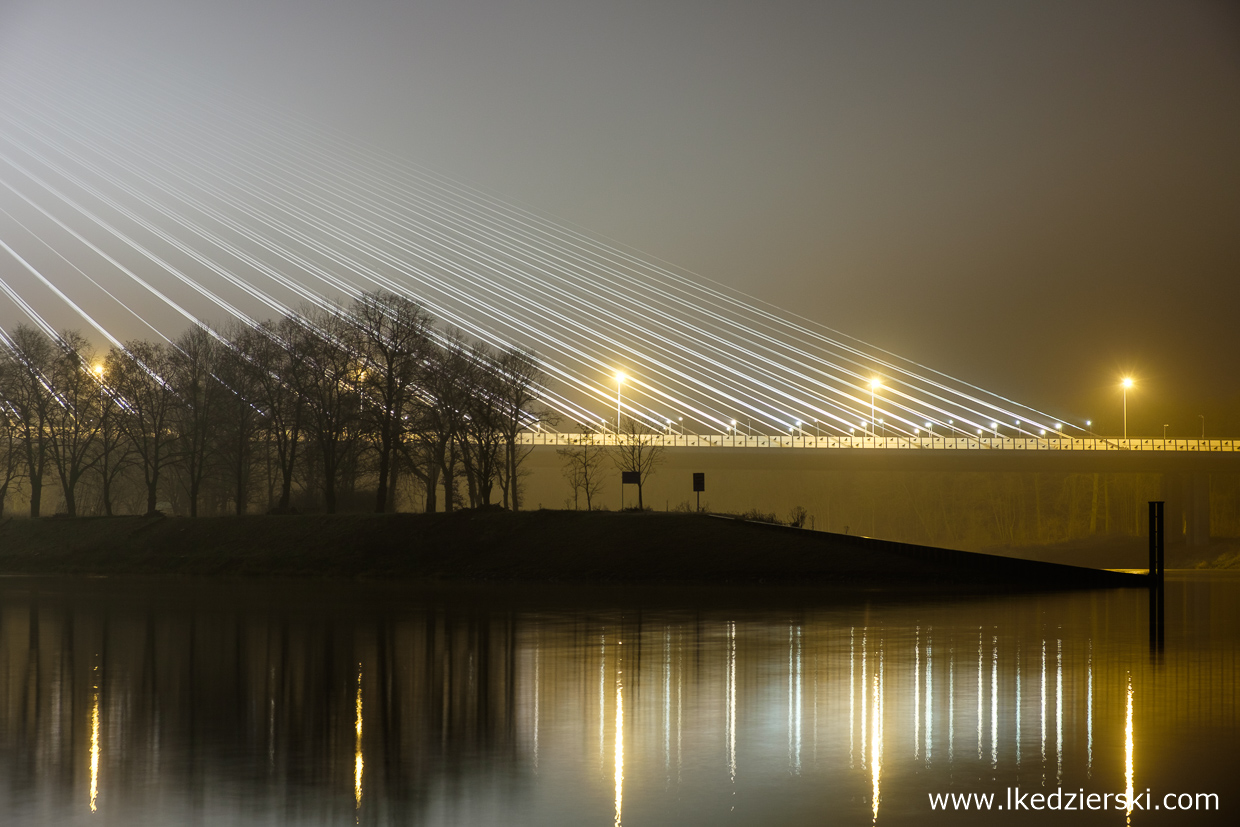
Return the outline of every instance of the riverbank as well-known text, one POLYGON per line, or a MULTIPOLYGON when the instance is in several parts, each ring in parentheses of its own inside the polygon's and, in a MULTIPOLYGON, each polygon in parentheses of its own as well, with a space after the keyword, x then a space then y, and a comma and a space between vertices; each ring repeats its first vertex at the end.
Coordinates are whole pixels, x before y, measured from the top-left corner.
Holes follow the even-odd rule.
POLYGON ((200 518, 148 517, 9 519, 0 524, 0 574, 299 576, 329 578, 535 582, 744 582, 904 585, 961 584, 992 588, 1051 588, 1139 585, 1129 575, 894 543, 695 514, 536 511, 515 513, 497 511, 444 514, 338 515, 266 515, 200 518))

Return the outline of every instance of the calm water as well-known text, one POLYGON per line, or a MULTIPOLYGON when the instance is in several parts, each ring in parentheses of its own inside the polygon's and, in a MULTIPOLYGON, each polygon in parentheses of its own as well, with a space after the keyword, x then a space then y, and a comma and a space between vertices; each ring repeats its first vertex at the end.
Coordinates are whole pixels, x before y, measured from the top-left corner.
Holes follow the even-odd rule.
POLYGON ((1240 576, 1171 573, 1166 594, 1166 649, 1150 653, 1146 594, 1136 590, 1030 596, 899 598, 877 594, 821 596, 809 592, 508 590, 429 592, 393 587, 241 582, 186 583, 64 579, 0 580, 0 821, 28 825, 720 825, 1043 823, 1057 817, 1084 824, 1237 823, 1237 638, 1240 634, 1240 576), (930 793, 994 793, 997 806, 1015 786, 1023 792, 1149 793, 1151 807, 1169 793, 1217 793, 1221 813, 1111 810, 1105 812, 945 814, 930 811, 930 793))

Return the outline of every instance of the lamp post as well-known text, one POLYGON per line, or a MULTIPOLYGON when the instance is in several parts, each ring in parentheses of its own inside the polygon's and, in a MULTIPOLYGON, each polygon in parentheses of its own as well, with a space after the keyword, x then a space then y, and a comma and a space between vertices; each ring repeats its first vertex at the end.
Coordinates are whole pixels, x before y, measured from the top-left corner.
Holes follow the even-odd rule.
POLYGON ((1126 440, 1127 438, 1126 413, 1126 397, 1128 389, 1132 387, 1134 383, 1132 377, 1124 377, 1121 383, 1123 390, 1123 435, 1126 440))
POLYGON ((1168 424, 1164 424, 1163 429, 1163 433, 1162 437, 1164 442, 1166 441, 1166 433, 1167 429, 1169 426, 1168 424))
POLYGON ((870 384, 871 390, 871 436, 875 435, 875 395, 877 388, 882 384, 878 379, 873 379, 870 384))
POLYGON ((1205 438, 1205 422, 1204 415, 1199 415, 1201 422, 1202 427, 1201 430, 1201 439, 1204 440, 1205 438))
POLYGON ((622 387, 626 379, 624 372, 618 372, 615 376, 617 383, 617 406, 616 433, 619 435, 621 423, 621 397, 622 387))

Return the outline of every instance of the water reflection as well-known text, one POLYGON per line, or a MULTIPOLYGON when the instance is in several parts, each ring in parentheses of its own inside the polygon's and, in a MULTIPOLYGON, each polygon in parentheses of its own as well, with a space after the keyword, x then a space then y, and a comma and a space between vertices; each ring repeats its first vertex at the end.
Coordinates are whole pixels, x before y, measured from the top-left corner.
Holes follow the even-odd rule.
POLYGON ((100 749, 100 719, 98 673, 98 665, 94 666, 95 678, 92 685, 90 758, 90 783, 89 806, 92 813, 97 811, 98 780, 100 749))
POLYGON ((362 673, 362 665, 358 664, 355 721, 355 732, 356 736, 355 747, 354 776, 355 809, 360 809, 362 796, 362 781, 364 766, 364 761, 362 748, 363 720, 362 673))
MULTIPOLYGON (((27 581, 0 586, 0 809, 19 824, 88 824, 93 812, 110 823, 279 825, 358 824, 636 824, 820 824, 918 824, 926 818, 928 793, 963 791, 1003 794, 1005 788, 1118 792, 1227 792, 1236 724, 1234 691, 1240 618, 1240 578, 1167 584, 1172 617, 1163 661, 1147 661, 1139 592, 1068 595, 763 608, 631 608, 621 599, 584 608, 562 598, 551 606, 357 587, 351 595, 290 586, 278 597, 254 586, 162 586, 156 591, 119 584, 27 581), (1134 733, 1140 730, 1143 759, 1134 762, 1134 733), (955 750, 958 723, 967 748, 955 750)), ((1074 814, 1074 818, 1114 825, 1119 812, 1074 814)), ((1149 813, 1136 808, 1124 818, 1145 824, 1149 813)))
POLYGON ((1127 804, 1126 813, 1127 822, 1131 824, 1131 817, 1133 810, 1134 784, 1134 769, 1133 754, 1134 750, 1133 737, 1133 692, 1131 676, 1129 676, 1127 685, 1126 700, 1125 745, 1125 772, 1127 804))
POLYGON ((616 703, 615 708, 614 787, 615 787, 614 804, 615 813, 614 822, 615 827, 621 827, 622 821, 624 770, 624 711, 623 672, 618 661, 616 673, 615 686, 616 703))

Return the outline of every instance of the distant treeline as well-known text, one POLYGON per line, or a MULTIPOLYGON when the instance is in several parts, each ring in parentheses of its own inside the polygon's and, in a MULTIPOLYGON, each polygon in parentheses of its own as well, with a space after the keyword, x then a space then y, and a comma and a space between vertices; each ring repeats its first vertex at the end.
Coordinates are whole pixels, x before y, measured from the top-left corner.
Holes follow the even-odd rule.
POLYGON ((395 510, 398 491, 419 495, 426 511, 501 504, 518 509, 524 452, 517 444, 517 433, 548 416, 535 408, 546 380, 532 352, 514 347, 499 352, 450 328, 441 330, 417 303, 389 293, 375 292, 334 308, 311 308, 254 326, 238 320, 219 329, 196 325, 171 343, 133 340, 100 356, 77 330, 54 336, 30 326, 17 326, 0 344, 0 516, 7 498, 18 491, 28 497, 31 517, 42 513, 44 489, 58 483, 66 515, 151 512, 167 503, 188 514, 312 507, 334 512, 343 505, 377 511, 395 510))

